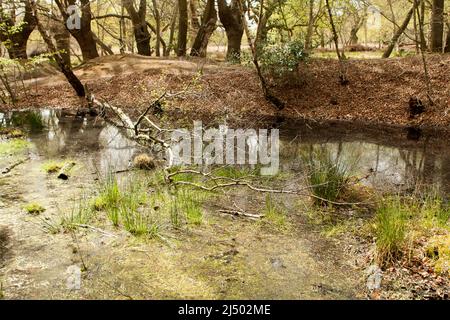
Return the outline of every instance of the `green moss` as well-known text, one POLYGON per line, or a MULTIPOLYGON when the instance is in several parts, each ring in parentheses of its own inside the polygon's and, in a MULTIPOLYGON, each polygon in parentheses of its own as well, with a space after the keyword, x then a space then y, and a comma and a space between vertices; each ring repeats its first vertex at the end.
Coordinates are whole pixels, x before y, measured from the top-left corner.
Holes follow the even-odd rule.
POLYGON ((434 268, 437 273, 442 274, 450 274, 450 234, 445 235, 441 235, 435 236, 429 240, 426 249, 427 255, 434 260, 434 268))
POLYGON ((46 210, 43 206, 38 203, 32 202, 33 203, 28 203, 28 204, 24 206, 25 211, 29 213, 30 214, 34 215, 38 215, 46 210))
POLYGON ((58 171, 64 166, 64 162, 62 162, 50 160, 43 164, 42 167, 43 170, 48 173, 54 173, 58 171))
POLYGON ((5 156, 11 154, 17 154, 25 150, 30 146, 30 142, 27 141, 23 139, 13 139, 9 140, 0 142, 0 156, 5 156))

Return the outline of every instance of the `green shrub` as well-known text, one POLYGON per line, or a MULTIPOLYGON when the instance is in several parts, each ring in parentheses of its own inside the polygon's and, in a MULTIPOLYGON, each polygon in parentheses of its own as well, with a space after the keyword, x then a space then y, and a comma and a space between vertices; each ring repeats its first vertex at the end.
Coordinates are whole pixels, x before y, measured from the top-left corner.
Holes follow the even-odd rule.
POLYGON ((298 41, 294 41, 285 43, 273 45, 267 45, 260 49, 260 60, 263 72, 272 76, 280 78, 297 73, 299 63, 307 58, 307 54, 304 50, 304 46, 302 42, 298 41))

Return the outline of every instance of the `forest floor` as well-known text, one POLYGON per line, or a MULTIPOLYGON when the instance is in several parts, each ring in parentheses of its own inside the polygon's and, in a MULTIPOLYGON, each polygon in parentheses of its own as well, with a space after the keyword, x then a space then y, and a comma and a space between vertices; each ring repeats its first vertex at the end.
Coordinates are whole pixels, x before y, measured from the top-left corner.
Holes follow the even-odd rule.
MULTIPOLYGON (((255 71, 249 65, 239 66, 194 59, 183 60, 154 58, 132 55, 117 55, 97 58, 76 68, 76 73, 96 96, 128 110, 139 110, 165 91, 175 92, 186 91, 166 105, 166 111, 170 114, 194 114, 201 119, 232 119, 245 122, 249 119, 272 117, 300 118, 319 120, 343 120, 367 123, 389 124, 424 127, 428 126, 444 128, 450 126, 450 55, 429 55, 427 59, 431 80, 434 105, 428 103, 422 63, 420 57, 360 60, 349 60, 344 63, 349 83, 345 87, 338 82, 339 65, 337 60, 312 58, 299 66, 298 71, 281 80, 268 78, 275 93, 287 105, 283 111, 277 112, 263 98, 255 71), (409 98, 418 96, 426 105, 426 111, 412 120, 409 116, 409 98)), ((0 106, 4 109, 39 107, 79 108, 80 102, 62 76, 48 68, 38 74, 42 77, 24 81, 28 86, 27 92, 15 106, 0 106)))

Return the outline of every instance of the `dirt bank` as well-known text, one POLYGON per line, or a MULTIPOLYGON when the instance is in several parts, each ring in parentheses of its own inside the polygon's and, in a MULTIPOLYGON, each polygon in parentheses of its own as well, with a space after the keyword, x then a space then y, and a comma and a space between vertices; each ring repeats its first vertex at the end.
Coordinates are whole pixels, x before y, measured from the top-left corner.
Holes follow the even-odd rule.
MULTIPOLYGON (((257 120, 257 117, 278 116, 313 119, 354 120, 365 122, 403 125, 449 127, 450 120, 450 55, 434 55, 428 57, 433 90, 434 106, 427 106, 426 112, 415 119, 409 119, 408 102, 411 96, 420 96, 425 103, 425 85, 422 65, 419 57, 398 58, 383 60, 351 60, 345 63, 350 84, 346 86, 340 85, 338 79, 338 64, 336 60, 328 59, 311 59, 305 64, 300 65, 296 79, 287 84, 274 86, 274 90, 287 106, 281 113, 276 114, 272 107, 262 98, 257 78, 252 68, 240 66, 230 66, 197 60, 179 61, 128 55, 117 55, 98 58, 77 68, 76 73, 94 94, 119 106, 137 111, 165 90, 175 92, 185 89, 187 85, 191 84, 184 94, 179 95, 164 107, 168 112, 178 117, 182 114, 189 114, 192 119, 192 111, 200 118, 218 119, 257 120)), ((80 102, 60 75, 52 75, 29 81, 29 90, 15 108, 42 107, 78 107, 80 102)), ((0 109, 10 109, 15 107, 2 105, 0 109)))

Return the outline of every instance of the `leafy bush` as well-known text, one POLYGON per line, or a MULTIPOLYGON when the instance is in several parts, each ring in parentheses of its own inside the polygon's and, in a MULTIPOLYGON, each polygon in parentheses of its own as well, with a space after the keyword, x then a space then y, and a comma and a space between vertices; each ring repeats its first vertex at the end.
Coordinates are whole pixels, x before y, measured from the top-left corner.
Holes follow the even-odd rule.
POLYGON ((282 78, 289 77, 293 75, 297 75, 298 66, 300 62, 305 60, 308 56, 304 49, 303 43, 299 41, 294 41, 285 43, 273 45, 267 45, 260 50, 260 60, 263 72, 275 78, 282 78))

